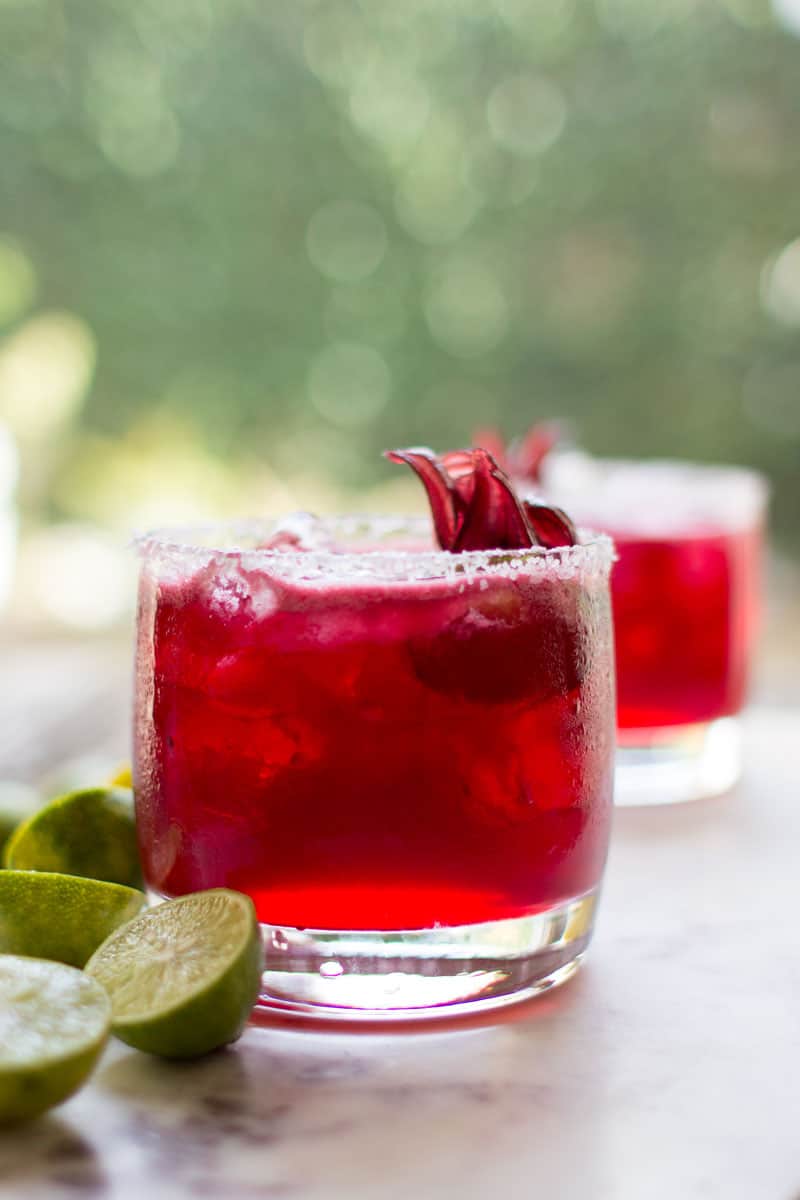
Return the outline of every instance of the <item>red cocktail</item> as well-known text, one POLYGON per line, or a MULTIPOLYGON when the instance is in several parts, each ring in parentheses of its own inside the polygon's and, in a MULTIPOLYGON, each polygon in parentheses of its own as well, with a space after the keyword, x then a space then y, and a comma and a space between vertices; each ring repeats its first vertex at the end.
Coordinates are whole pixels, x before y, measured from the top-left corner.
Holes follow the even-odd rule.
POLYGON ((218 885, 251 894, 268 933, 267 1002, 386 1012, 506 999, 547 986, 572 970, 588 939, 608 840, 614 739, 613 674, 608 586, 611 546, 603 537, 579 546, 454 554, 434 550, 427 522, 401 526, 353 519, 317 525, 306 542, 258 526, 215 531, 207 548, 192 546, 198 536, 144 538, 138 630, 135 774, 138 822, 145 874, 151 890, 166 897, 218 885))
POLYGON ((627 732, 699 724, 739 713, 745 701, 757 621, 761 532, 759 527, 744 530, 700 529, 680 537, 638 537, 628 532, 614 535, 620 558, 614 573, 613 596, 618 677, 618 721, 621 745, 626 745, 627 732))
POLYGON ((593 460, 573 452, 555 453, 544 464, 540 489, 613 537, 619 555, 612 581, 618 695, 619 761, 617 800, 624 802, 682 799, 722 791, 738 777, 739 761, 735 718, 746 702, 760 609, 760 562, 767 489, 760 477, 746 470, 672 462, 632 462, 593 460))

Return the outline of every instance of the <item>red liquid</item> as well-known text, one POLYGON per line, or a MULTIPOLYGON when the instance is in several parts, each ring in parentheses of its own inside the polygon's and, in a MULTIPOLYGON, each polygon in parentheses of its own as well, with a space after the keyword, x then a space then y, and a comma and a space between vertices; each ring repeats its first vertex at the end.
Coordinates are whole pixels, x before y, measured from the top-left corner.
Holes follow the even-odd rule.
POLYGON ((607 585, 566 580, 492 577, 465 587, 445 580, 334 587, 277 583, 260 574, 242 574, 220 599, 213 567, 172 582, 158 582, 146 565, 141 582, 137 682, 136 777, 138 822, 146 882, 160 894, 173 895, 219 885, 250 893, 264 923, 326 929, 405 929, 480 922, 529 915, 594 888, 603 871, 609 828, 614 731, 613 684, 607 585))
POLYGON ((744 703, 757 624, 759 601, 758 591, 761 530, 710 531, 672 537, 640 537, 623 532, 612 532, 620 558, 611 576, 617 662, 618 720, 623 745, 626 731, 702 723, 739 712, 744 703))

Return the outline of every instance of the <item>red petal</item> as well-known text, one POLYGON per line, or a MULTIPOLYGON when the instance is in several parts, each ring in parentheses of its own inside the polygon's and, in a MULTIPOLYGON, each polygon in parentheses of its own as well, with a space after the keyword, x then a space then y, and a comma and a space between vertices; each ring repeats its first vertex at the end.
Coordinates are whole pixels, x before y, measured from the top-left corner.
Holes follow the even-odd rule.
POLYGON ((435 532, 440 545, 444 549, 450 549, 456 535, 457 517, 457 499, 454 487, 439 461, 432 451, 425 448, 403 450, 394 450, 385 452, 385 457, 394 462, 407 464, 415 471, 425 487, 430 505, 435 532))
POLYGON ((557 443, 563 439, 564 429, 558 422, 543 422, 534 425, 519 442, 515 441, 510 448, 508 454, 511 475, 541 484, 542 468, 545 460, 557 443))
POLYGON ((508 473, 509 469, 506 452, 506 443, 499 429, 494 426, 473 431, 472 443, 473 447, 481 447, 489 452, 501 468, 508 473))
POLYGON ((456 514, 456 529, 460 528, 461 521, 468 511, 475 493, 475 471, 476 465, 475 450, 456 450, 447 452, 437 457, 437 461, 450 482, 452 487, 456 514))
POLYGON ((562 509, 534 502, 526 501, 524 507, 528 522, 532 528, 539 544, 547 548, 553 548, 561 546, 575 546, 578 542, 577 531, 572 521, 562 509))
POLYGON ((472 484, 469 506, 460 525, 452 550, 509 549, 529 548, 537 543, 509 479, 486 450, 478 448, 468 453, 472 460, 472 484))

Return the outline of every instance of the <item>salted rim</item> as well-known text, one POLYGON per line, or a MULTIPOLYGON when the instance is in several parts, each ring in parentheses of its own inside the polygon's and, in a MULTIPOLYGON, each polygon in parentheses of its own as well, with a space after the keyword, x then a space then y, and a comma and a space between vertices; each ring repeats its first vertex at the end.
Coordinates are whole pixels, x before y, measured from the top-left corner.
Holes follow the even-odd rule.
MULTIPOLYGON (((140 557, 179 560, 183 566, 234 563, 246 570, 260 570, 280 578, 307 581, 321 578, 348 581, 459 578, 488 574, 514 574, 521 571, 561 576, 607 574, 615 558, 614 543, 608 535, 579 528, 579 545, 551 548, 537 547, 515 550, 476 550, 460 552, 382 548, 350 553, 333 548, 271 549, 242 545, 249 540, 262 540, 279 530, 290 528, 292 521, 304 521, 308 527, 309 515, 296 513, 274 520, 248 519, 159 528, 134 535, 131 544, 140 557), (212 544, 228 540, 235 544, 212 544)), ((426 518, 349 514, 314 519, 313 530, 351 538, 431 535, 431 522, 426 518)))

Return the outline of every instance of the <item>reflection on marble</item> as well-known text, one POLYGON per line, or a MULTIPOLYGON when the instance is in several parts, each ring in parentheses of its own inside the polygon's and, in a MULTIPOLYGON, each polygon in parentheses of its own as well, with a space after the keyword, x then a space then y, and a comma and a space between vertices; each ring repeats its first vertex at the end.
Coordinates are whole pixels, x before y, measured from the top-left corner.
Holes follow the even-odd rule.
POLYGON ((619 811, 597 937, 583 972, 564 989, 482 1021, 366 1032, 284 1023, 249 1029, 237 1046, 193 1064, 165 1064, 118 1045, 109 1048, 90 1086, 45 1121, 0 1136, 0 1195, 29 1200, 108 1196, 116 1200, 239 1200, 451 1200, 539 1200, 796 1200, 800 1196, 799 1099, 793 1067, 800 1049, 800 952, 793 918, 800 833, 800 762, 794 754, 800 717, 764 715, 751 721, 748 778, 731 797, 676 808, 619 811))

